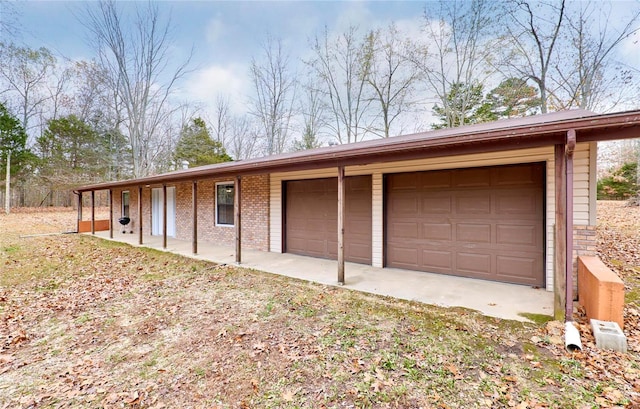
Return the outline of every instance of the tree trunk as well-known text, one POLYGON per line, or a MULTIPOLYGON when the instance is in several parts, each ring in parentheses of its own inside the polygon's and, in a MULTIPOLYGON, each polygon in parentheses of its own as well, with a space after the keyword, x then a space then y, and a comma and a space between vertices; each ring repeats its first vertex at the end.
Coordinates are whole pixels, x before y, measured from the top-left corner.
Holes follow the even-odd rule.
POLYGON ((10 148, 7 152, 6 178, 5 199, 5 212, 7 215, 10 214, 10 204, 11 200, 10 183, 10 169, 11 155, 11 151, 10 148))

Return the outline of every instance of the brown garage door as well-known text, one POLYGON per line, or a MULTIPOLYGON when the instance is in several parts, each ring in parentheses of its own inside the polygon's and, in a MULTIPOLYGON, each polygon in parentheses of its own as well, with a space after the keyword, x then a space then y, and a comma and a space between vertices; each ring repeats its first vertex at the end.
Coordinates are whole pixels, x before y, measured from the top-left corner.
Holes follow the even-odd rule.
POLYGON ((394 267, 538 286, 544 285, 544 255, 543 251, 544 235, 543 220, 544 168, 543 164, 517 165, 397 174, 388 175, 386 179, 386 265, 394 267))
MULTIPOLYGON (((322 258, 337 259, 337 178, 286 181, 285 192, 286 199, 285 218, 285 252, 322 258)), ((345 260, 371 265, 371 176, 358 176, 356 177, 347 177, 345 181, 346 192, 345 237, 345 260)))

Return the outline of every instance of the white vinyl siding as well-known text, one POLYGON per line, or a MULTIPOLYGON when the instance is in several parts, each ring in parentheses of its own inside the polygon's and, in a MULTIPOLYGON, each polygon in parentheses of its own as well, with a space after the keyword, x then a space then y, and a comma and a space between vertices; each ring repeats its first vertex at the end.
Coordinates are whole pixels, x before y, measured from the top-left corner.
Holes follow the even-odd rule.
MULTIPOLYGON (((555 209, 554 147, 546 147, 510 151, 443 157, 345 167, 345 176, 371 174, 373 186, 372 201, 372 265, 381 268, 383 260, 383 198, 382 175, 392 173, 489 166, 537 162, 546 162, 546 218, 545 222, 547 242, 545 251, 546 263, 546 289, 553 292, 553 261, 555 209)), ((594 152, 590 149, 591 143, 581 143, 576 146, 574 157, 574 225, 589 225, 595 206, 595 192, 591 191, 594 185, 593 176, 589 174, 589 166, 593 161, 594 152)), ((282 252, 282 193, 281 189, 282 181, 331 177, 337 177, 337 167, 317 170, 275 173, 271 174, 270 211, 270 251, 282 252)))
POLYGON ((574 175, 573 179, 574 183, 574 224, 579 225, 589 225, 590 217, 589 213, 590 209, 589 195, 590 191, 589 168, 590 162, 590 143, 577 144, 574 154, 574 175))
POLYGON ((383 208, 383 176, 381 172, 377 172, 372 174, 372 267, 383 267, 383 255, 384 251, 383 230, 384 219, 383 208))

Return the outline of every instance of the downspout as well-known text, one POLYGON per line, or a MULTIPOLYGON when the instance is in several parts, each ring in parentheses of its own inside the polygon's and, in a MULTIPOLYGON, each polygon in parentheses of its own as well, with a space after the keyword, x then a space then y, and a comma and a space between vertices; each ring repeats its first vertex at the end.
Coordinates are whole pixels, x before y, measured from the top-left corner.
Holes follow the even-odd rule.
POLYGON ((566 157, 565 155, 566 167, 565 166, 566 174, 566 232, 566 255, 565 259, 566 263, 565 274, 566 272, 565 325, 565 346, 567 350, 572 352, 581 350, 582 347, 579 330, 573 324, 573 233, 573 197, 573 157, 576 145, 576 133, 574 129, 567 131, 566 157))
POLYGON ((573 157, 576 144, 576 131, 572 129, 567 132, 566 159, 566 182, 567 186, 566 193, 566 257, 566 299, 565 322, 572 321, 573 313, 573 226, 574 228, 573 219, 573 157))

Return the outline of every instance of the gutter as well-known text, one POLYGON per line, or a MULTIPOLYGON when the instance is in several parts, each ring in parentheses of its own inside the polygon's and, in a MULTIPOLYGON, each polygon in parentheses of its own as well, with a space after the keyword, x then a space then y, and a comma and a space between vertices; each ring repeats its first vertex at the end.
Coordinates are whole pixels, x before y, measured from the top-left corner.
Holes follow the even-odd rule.
POLYGON ((572 321, 573 313, 573 244, 574 214, 573 202, 574 196, 574 184, 573 180, 574 174, 573 158, 576 145, 576 133, 574 129, 567 131, 566 160, 566 181, 567 185, 566 192, 566 257, 566 298, 565 321, 572 321))
POLYGON ((531 117, 500 121, 495 123, 474 125, 402 136, 381 140, 371 140, 353 144, 319 148, 315 150, 284 154, 260 158, 206 166, 123 181, 109 182, 84 186, 78 189, 79 192, 106 189, 113 187, 154 184, 211 178, 213 176, 235 176, 284 171, 359 165, 417 158, 439 157, 463 153, 497 151, 567 143, 567 129, 573 129, 578 133, 577 142, 605 139, 609 137, 634 135, 640 123, 640 111, 633 111, 625 113, 598 115, 582 112, 563 111, 538 118, 538 123, 531 117), (567 118, 570 112, 574 116, 567 118))
POLYGON ((566 264, 565 268, 566 274, 565 322, 565 348, 571 352, 580 351, 582 347, 579 330, 574 326, 573 319, 573 301, 574 297, 573 290, 573 233, 574 227, 573 218, 574 214, 573 203, 574 196, 573 191, 574 184, 573 182, 574 166, 573 162, 576 143, 576 130, 570 129, 567 133, 566 154, 566 182, 567 186, 566 191, 566 264))

